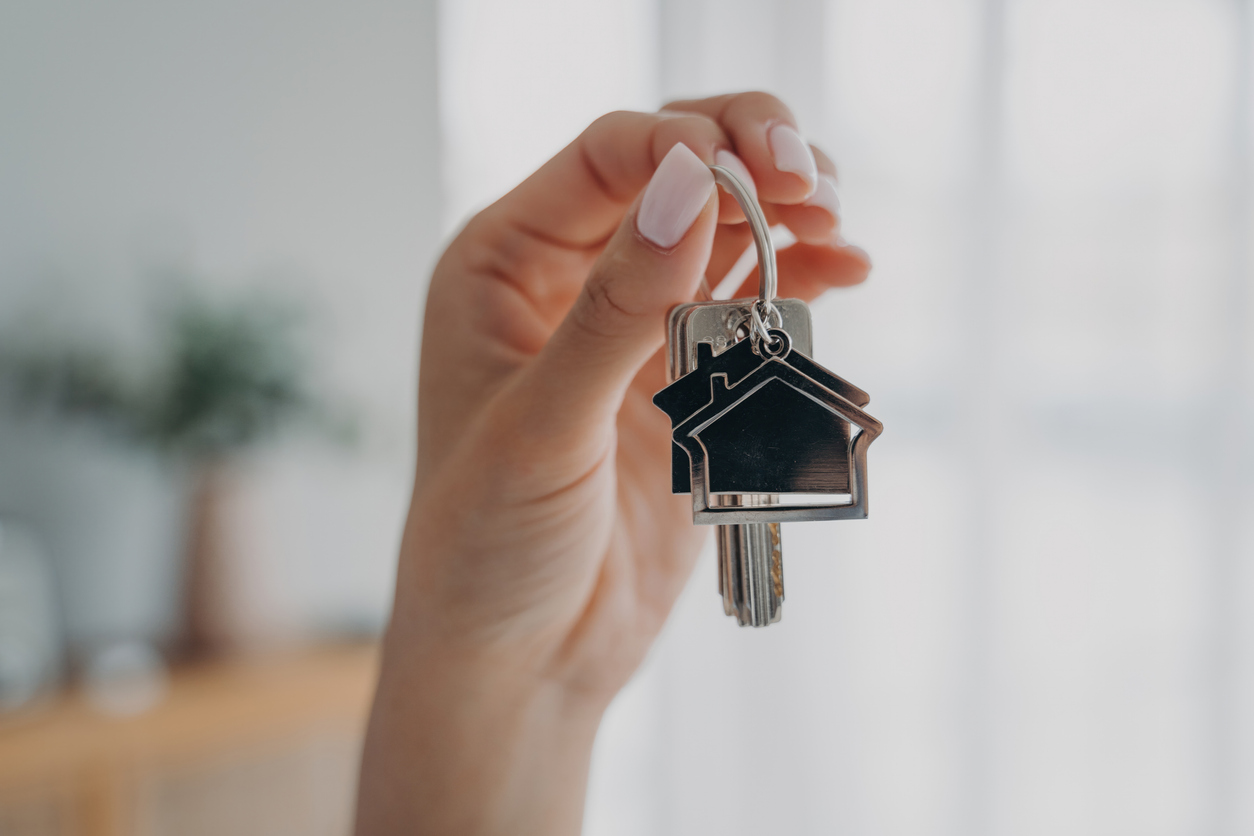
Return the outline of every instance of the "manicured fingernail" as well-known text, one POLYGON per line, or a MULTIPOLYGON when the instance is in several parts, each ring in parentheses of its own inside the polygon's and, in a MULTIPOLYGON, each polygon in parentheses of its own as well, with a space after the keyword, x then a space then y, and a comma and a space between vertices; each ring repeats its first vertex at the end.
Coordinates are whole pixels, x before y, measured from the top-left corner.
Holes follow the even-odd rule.
POLYGON ((757 197, 756 186, 752 176, 747 168, 737 155, 727 150, 718 150, 715 155, 716 164, 729 169, 742 181, 755 198, 757 197))
POLYGON ((798 132, 789 125, 781 123, 772 127, 768 133, 768 142, 777 170, 797 174, 806 182, 812 193, 817 183, 817 168, 811 149, 798 132))
POLYGON ((690 149, 681 143, 671 149, 658 167, 645 191, 636 221, 637 230, 643 237, 662 249, 669 249, 679 243, 702 211, 714 186, 713 173, 690 149))
POLYGON ((814 193, 804 201, 804 205, 825 209, 834 219, 839 219, 840 213, 840 205, 836 189, 836 182, 834 178, 826 174, 818 175, 818 181, 814 193))

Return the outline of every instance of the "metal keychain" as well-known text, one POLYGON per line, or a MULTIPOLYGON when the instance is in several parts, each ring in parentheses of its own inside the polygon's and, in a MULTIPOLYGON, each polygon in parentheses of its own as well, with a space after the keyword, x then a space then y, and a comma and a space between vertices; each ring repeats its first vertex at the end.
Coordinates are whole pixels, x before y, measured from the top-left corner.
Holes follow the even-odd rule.
POLYGON ((748 221, 757 253, 760 279, 758 299, 692 302, 672 309, 668 317, 668 384, 653 400, 672 420, 672 492, 693 494, 694 523, 716 525, 720 589, 726 614, 736 616, 741 626, 764 626, 779 620, 784 594, 780 522, 862 518, 867 514, 866 449, 882 430, 882 425, 862 410, 870 396, 812 361, 812 324, 808 306, 798 299, 776 299, 776 260, 770 229, 756 199, 732 171, 712 165, 715 180, 737 199, 748 221), (837 494, 848 499, 822 504, 780 504, 780 494, 837 494))

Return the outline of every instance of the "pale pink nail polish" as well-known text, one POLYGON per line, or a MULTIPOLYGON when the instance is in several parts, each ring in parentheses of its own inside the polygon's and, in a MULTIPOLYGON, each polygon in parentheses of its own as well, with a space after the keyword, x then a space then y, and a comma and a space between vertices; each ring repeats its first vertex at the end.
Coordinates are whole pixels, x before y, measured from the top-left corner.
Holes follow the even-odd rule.
POLYGON ((840 205, 836 189, 835 179, 828 174, 820 174, 814 193, 804 201, 804 205, 822 208, 828 212, 834 219, 839 219, 840 213, 840 205))
POLYGON ((718 150, 715 155, 715 163, 732 171, 745 185, 755 198, 757 196, 756 187, 752 176, 742 160, 735 154, 726 150, 718 150))
POLYGON ((713 173, 690 149, 681 143, 671 149, 658 167, 645 191, 636 219, 636 228, 641 235, 659 248, 670 249, 680 242, 702 211, 714 186, 713 173))
POLYGON ((789 125, 782 123, 773 126, 768 133, 768 142, 777 170, 796 174, 806 181, 812 193, 817 184, 817 168, 811 149, 798 132, 789 125))

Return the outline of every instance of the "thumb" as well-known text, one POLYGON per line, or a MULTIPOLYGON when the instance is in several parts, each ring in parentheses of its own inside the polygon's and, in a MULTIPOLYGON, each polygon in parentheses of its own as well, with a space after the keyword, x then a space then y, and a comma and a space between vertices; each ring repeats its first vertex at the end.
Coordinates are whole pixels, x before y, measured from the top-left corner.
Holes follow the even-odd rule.
POLYGON ((673 306, 692 299, 709 260, 717 220, 718 202, 711 170, 683 143, 674 145, 658 167, 637 205, 629 211, 593 268, 576 302, 528 371, 524 384, 527 419, 541 419, 549 434, 570 443, 572 431, 592 427, 615 414, 632 379, 663 342, 665 313, 673 306))

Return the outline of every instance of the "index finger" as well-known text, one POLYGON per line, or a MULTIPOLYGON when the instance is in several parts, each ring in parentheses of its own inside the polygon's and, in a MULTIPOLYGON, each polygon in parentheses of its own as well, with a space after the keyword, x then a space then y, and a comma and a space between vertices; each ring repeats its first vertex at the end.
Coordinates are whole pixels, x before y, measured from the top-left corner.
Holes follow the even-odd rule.
POLYGON ((759 199, 779 204, 799 204, 813 193, 817 184, 817 168, 813 153, 798 131, 796 119, 789 108, 777 97, 763 92, 745 92, 694 100, 677 101, 665 105, 664 109, 679 112, 699 113, 716 121, 730 135, 736 153, 747 165, 756 183, 759 199))
POLYGON ((645 188, 658 165, 676 143, 683 143, 707 164, 713 164, 718 150, 732 151, 732 141, 714 120, 696 113, 644 113, 621 111, 598 118, 575 140, 485 212, 486 219, 503 220, 547 242, 573 249, 599 248, 608 240, 636 196, 645 188))

